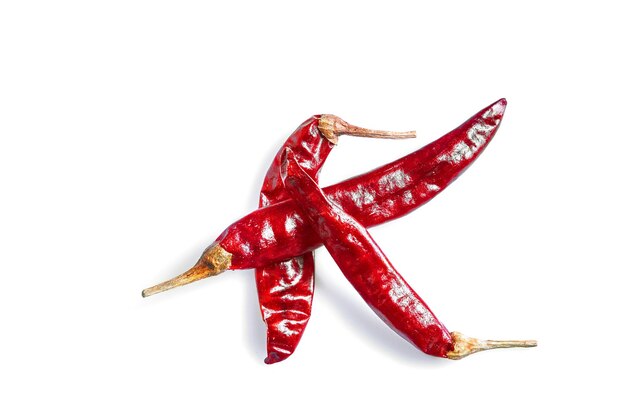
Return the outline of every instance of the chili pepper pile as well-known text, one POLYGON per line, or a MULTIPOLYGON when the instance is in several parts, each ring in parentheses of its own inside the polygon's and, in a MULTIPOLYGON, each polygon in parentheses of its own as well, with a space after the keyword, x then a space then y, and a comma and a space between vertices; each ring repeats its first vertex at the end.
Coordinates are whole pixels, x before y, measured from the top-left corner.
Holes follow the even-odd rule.
POLYGON ((365 228, 403 216, 427 202, 442 191, 478 157, 496 133, 506 106, 506 100, 501 99, 477 113, 460 126, 437 140, 406 156, 374 170, 322 190, 316 184, 319 172, 340 135, 385 138, 415 138, 415 132, 393 132, 365 129, 351 125, 333 115, 317 115, 307 120, 289 137, 274 159, 263 182, 258 209, 232 224, 206 249, 197 263, 188 271, 170 280, 144 290, 144 297, 230 270, 256 268, 256 281, 262 316, 267 326, 267 355, 265 362, 269 364, 284 360, 294 352, 310 317, 314 285, 314 269, 313 250, 323 244, 348 280, 367 303, 390 327, 425 353, 436 356, 458 359, 479 351, 502 347, 536 347, 536 341, 485 341, 467 337, 457 332, 450 333, 396 270, 365 228))

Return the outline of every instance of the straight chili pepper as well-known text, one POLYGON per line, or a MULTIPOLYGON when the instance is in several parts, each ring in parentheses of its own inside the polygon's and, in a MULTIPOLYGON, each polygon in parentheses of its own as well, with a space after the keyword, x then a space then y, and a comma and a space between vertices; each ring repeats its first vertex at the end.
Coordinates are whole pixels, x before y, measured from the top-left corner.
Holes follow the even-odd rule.
POLYGON ((371 308, 391 327, 399 334, 427 354, 452 359, 459 359, 473 353, 487 349, 509 347, 529 347, 536 346, 536 341, 478 341, 472 338, 468 338, 457 332, 451 334, 435 316, 426 304, 395 269, 364 227, 355 219, 326 197, 316 184, 297 163, 289 149, 285 149, 281 172, 286 189, 305 215, 321 240, 345 276, 371 308))
MULTIPOLYGON (((292 354, 297 346, 310 317, 314 287, 314 261, 312 252, 307 252, 302 255, 256 268, 255 275, 259 302, 263 319, 267 326, 267 355, 265 362, 269 364, 284 360, 292 354)), ((280 149, 269 168, 261 189, 259 207, 265 207, 289 198, 280 176, 280 159, 284 150, 289 148, 304 170, 316 181, 324 162, 342 134, 370 137, 387 138, 402 138, 415 137, 415 132, 393 132, 365 129, 351 125, 333 115, 317 115, 308 119, 293 132, 280 149)), ((263 226, 267 237, 271 236, 272 230, 268 220, 268 226, 263 226)))
MULTIPOLYGON (((457 128, 437 140, 402 158, 369 172, 324 189, 328 198, 366 227, 374 226, 407 214, 435 197, 462 173, 482 152, 496 133, 506 106, 506 99, 501 99, 477 113, 457 128)), ((243 269, 260 267, 307 253, 321 245, 321 241, 308 222, 304 221, 303 214, 293 200, 286 200, 254 211, 231 225, 205 250, 197 264, 188 271, 170 280, 144 290, 142 295, 147 296, 218 274, 229 269, 243 269)))

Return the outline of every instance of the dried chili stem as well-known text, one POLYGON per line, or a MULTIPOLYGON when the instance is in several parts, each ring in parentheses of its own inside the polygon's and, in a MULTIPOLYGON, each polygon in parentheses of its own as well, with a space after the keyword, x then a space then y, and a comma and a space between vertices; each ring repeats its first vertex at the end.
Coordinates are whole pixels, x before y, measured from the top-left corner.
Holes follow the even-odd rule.
POLYGON ((213 276, 225 271, 230 267, 232 255, 218 244, 214 244, 206 249, 196 264, 186 272, 176 277, 146 289, 142 290, 142 296, 146 297, 200 280, 208 277, 213 276))
POLYGON ((339 136, 344 135, 363 137, 397 139, 412 138, 416 138, 416 132, 412 131, 400 132, 377 130, 363 128, 349 124, 335 115, 323 114, 319 122, 319 129, 323 136, 331 142, 336 144, 339 136))
POLYGON ((537 347, 537 341, 533 340, 482 340, 466 336, 458 332, 452 332, 451 334, 453 339, 454 349, 447 353, 447 358, 455 360, 461 359, 471 354, 486 350, 501 348, 526 347, 537 347))

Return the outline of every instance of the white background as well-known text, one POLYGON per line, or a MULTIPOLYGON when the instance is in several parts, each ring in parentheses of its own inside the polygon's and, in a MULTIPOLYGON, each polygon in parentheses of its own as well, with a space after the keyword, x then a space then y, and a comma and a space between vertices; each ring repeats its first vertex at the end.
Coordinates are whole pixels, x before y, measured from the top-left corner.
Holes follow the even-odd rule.
POLYGON ((522 2, 510 7, 499 1, 414 4, 410 2, 228 2, 227 6, 198 1, 127 1, 3 1, 0 6, 0 275, 0 414, 10 416, 43 415, 89 416, 132 415, 318 415, 331 410, 359 415, 536 415, 548 412, 623 416, 624 332, 624 112, 623 13, 611 2, 522 2), (458 362, 426 357, 387 328, 351 288, 324 249, 317 250, 317 285, 312 317, 297 352, 284 363, 265 366, 264 326, 260 318, 252 270, 237 271, 143 300, 139 291, 185 270, 227 225, 255 208, 261 180, 273 155, 290 132, 313 113, 333 113, 365 127, 417 131, 419 139, 401 143, 343 137, 320 176, 324 186, 386 163, 434 140, 501 96, 510 102, 499 133, 480 159, 439 197, 408 216, 372 230, 376 241, 449 329, 484 338, 537 338, 539 348, 482 353, 458 362))

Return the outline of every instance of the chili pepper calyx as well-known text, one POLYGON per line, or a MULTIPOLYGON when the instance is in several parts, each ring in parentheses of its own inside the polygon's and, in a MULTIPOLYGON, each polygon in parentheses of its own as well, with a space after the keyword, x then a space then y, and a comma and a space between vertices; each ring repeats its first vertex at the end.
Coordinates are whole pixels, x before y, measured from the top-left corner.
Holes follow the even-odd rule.
POLYGON ((453 350, 447 353, 447 358, 455 360, 461 359, 467 356, 481 351, 499 348, 526 347, 537 347, 537 341, 533 340, 482 340, 466 336, 458 332, 451 332, 454 347, 453 350))
POLYGON ((229 269, 231 262, 232 254, 227 251, 216 243, 206 249, 196 264, 186 272, 176 277, 146 289, 142 290, 142 296, 146 297, 181 286, 212 276, 214 276, 229 269))
POLYGON ((346 135, 362 137, 379 138, 401 139, 408 138, 416 138, 416 132, 414 131, 399 132, 367 129, 352 125, 346 122, 342 119, 334 115, 325 114, 320 117, 318 128, 322 135, 333 144, 338 144, 338 136, 346 135))

